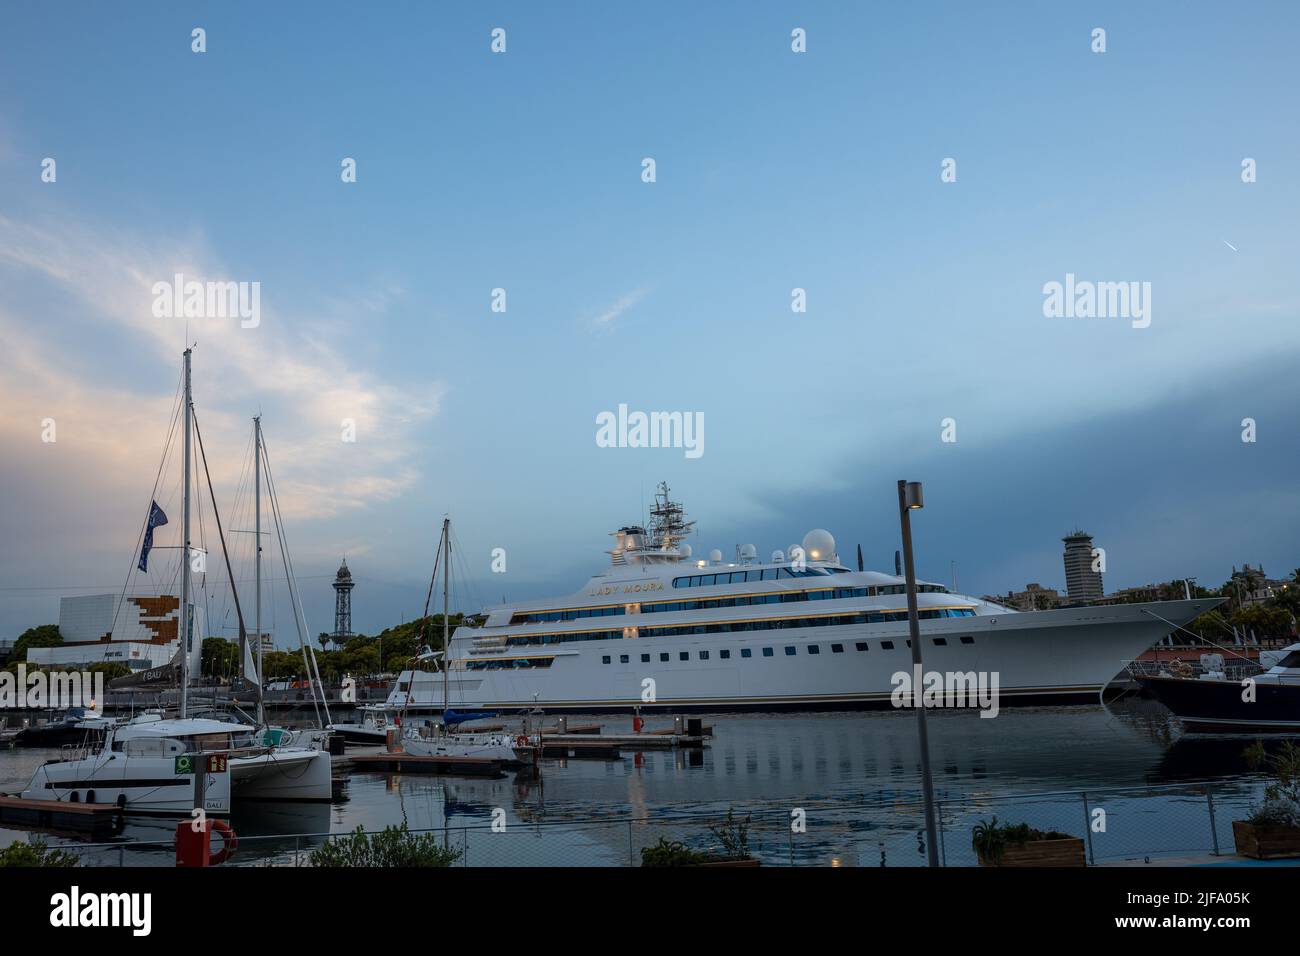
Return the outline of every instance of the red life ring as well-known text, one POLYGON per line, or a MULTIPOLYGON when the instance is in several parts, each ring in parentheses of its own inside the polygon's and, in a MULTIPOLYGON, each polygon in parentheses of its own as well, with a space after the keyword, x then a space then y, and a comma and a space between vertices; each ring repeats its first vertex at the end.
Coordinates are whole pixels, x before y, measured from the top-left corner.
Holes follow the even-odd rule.
POLYGON ((237 836, 231 827, 222 820, 211 820, 211 830, 220 834, 222 838, 222 847, 220 851, 210 857, 209 865, 218 865, 224 862, 232 856, 238 846, 237 836))
POLYGON ((521 735, 517 736, 515 742, 517 747, 522 748, 528 746, 529 742, 527 736, 521 735))

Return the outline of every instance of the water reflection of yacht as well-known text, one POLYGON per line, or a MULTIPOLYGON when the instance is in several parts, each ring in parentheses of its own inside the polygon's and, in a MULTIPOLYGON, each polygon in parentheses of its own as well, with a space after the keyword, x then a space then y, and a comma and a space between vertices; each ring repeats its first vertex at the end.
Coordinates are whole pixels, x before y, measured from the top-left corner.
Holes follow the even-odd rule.
MULTIPOLYGON (((696 711, 889 707, 894 673, 911 670, 904 578, 845 566, 839 561, 833 536, 821 529, 810 532, 800 545, 760 561, 754 545, 741 546, 734 562, 723 562, 720 551, 697 561, 685 540, 693 525, 661 485, 648 527, 628 526, 616 532, 611 564, 575 594, 489 608, 481 626, 461 626, 453 635, 446 672, 403 670, 390 692, 387 707, 432 713, 451 705, 498 710, 532 707, 583 712, 642 710, 696 711)), ((1219 603, 1213 599, 1018 612, 923 581, 917 595, 926 666, 937 671, 998 673, 1001 705, 1091 702, 1120 669, 1159 639, 1219 603)))

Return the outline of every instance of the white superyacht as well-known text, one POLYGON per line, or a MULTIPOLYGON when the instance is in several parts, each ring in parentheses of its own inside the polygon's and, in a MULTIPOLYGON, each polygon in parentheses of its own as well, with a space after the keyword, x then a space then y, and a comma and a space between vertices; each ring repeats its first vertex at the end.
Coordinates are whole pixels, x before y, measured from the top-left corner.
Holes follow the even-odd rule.
MULTIPOLYGON (((539 706, 549 711, 624 712, 638 708, 668 712, 889 707, 894 673, 912 671, 905 581, 898 576, 841 565, 831 534, 818 528, 798 545, 760 561, 752 544, 741 547, 734 562, 723 562, 717 550, 706 560, 695 560, 685 539, 693 525, 661 484, 648 527, 630 526, 615 532, 610 566, 572 595, 487 608, 480 626, 459 626, 451 640, 446 674, 405 669, 393 686, 385 706, 414 712, 439 712, 445 705, 507 711, 539 706)), ((1123 667, 1158 640, 1220 602, 1208 599, 1019 612, 927 582, 919 582, 917 598, 926 671, 998 673, 1000 705, 1092 702, 1123 667)))

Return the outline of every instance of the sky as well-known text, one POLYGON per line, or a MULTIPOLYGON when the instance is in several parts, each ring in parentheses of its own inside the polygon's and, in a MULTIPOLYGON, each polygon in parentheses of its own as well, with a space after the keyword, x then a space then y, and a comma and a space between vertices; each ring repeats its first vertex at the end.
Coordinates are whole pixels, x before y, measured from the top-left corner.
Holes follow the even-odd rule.
MULTIPOLYGON (((800 3, 335 3, 9 3, 0 10, 0 639, 57 618, 59 596, 168 586, 167 551, 151 576, 129 574, 168 435, 183 349, 193 343, 195 406, 241 582, 247 555, 250 417, 260 413, 311 633, 332 629, 331 575, 345 554, 356 580, 353 628, 369 633, 420 613, 443 515, 454 521, 463 607, 574 591, 608 563, 609 531, 638 520, 662 479, 697 520, 696 554, 753 542, 763 556, 825 526, 847 560, 861 542, 869 566, 890 570, 898 543, 895 480, 923 480, 928 503, 914 521, 919 574, 979 594, 1063 583, 1060 536, 1082 526, 1107 550, 1107 589, 1190 575, 1213 587, 1245 560, 1279 576, 1300 565, 1297 239, 1300 203, 1295 4, 1258 3, 1248 17, 1222 3, 829 5, 800 3), (703 450, 600 446, 596 416, 622 406, 703 418, 703 450), (192 280, 259 283, 258 319, 158 316, 155 286, 179 273, 192 280), (1121 317, 1047 317, 1044 285, 1067 277, 1149 288, 1149 326, 1121 317), (505 548, 506 572, 492 572, 492 549, 505 548)), ((156 544, 177 545, 179 479, 173 453, 158 492, 172 519, 156 544)), ((281 587, 269 601, 279 643, 293 637, 281 587)))

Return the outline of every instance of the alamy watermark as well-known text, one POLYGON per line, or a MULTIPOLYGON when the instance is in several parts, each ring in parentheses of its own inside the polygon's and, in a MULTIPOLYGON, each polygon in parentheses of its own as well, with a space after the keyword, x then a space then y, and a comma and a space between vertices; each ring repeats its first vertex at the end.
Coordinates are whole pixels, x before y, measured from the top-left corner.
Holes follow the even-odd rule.
POLYGON ((602 448, 683 448, 687 459, 697 459, 704 454, 704 417, 702 412, 660 411, 649 412, 629 411, 627 404, 619 404, 617 413, 603 410, 596 417, 596 444, 602 448))
POLYGON ((1066 273, 1065 282, 1050 281, 1043 285, 1043 316, 1050 318, 1111 318, 1132 319, 1132 328, 1145 329, 1151 324, 1151 282, 1107 282, 1077 281, 1074 273, 1066 273))
POLYGON ((104 676, 102 672, 72 671, 60 671, 52 672, 38 671, 28 674, 26 664, 19 663, 15 672, 0 671, 0 709, 66 709, 74 707, 94 708, 97 701, 103 700, 104 676))
POLYGON ((211 281, 187 280, 182 273, 177 273, 171 282, 161 281, 154 283, 151 290, 154 297, 152 313, 156 318, 239 318, 242 329, 255 328, 260 325, 260 281, 211 281))
POLYGON ((893 707, 958 708, 979 708, 981 718, 995 718, 999 711, 999 672, 952 672, 928 671, 923 674, 921 665, 915 664, 912 671, 896 671, 890 681, 895 686, 890 696, 893 707))

